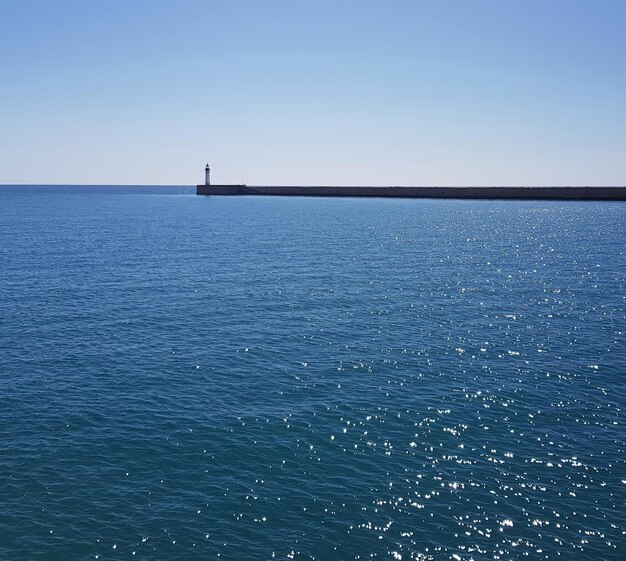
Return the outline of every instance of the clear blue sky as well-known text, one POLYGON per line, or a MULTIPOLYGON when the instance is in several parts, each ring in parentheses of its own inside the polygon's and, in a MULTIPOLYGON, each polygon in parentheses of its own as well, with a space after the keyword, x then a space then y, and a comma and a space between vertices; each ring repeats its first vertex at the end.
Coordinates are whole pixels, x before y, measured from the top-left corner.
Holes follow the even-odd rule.
POLYGON ((492 185, 626 185, 626 0, 269 0, 265 1, 135 0, 0 0, 0 183, 123 183, 194 184, 202 180, 204 162, 211 162, 214 182, 245 182, 249 184, 492 185))

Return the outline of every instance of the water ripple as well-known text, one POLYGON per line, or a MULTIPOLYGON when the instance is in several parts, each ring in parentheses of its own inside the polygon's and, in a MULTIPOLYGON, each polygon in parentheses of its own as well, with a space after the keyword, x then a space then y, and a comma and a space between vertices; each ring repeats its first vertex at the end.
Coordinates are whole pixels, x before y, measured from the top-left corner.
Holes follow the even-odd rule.
POLYGON ((402 201, 196 197, 180 188, 45 188, 35 191, 4 188, 0 193, 0 344, 0 484, 0 559, 391 559, 402 560, 621 559, 626 546, 626 470, 623 422, 625 345, 625 222, 622 204, 467 201, 402 201))

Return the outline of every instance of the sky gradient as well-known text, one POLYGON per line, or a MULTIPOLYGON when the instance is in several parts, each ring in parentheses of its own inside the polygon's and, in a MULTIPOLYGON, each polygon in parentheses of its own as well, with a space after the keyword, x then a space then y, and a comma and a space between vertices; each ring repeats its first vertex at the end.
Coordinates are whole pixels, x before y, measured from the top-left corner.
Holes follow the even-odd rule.
POLYGON ((171 184, 202 183, 204 162, 210 162, 215 183, 366 185, 626 185, 626 3, 622 0, 396 0, 180 1, 0 0, 0 183, 171 184))

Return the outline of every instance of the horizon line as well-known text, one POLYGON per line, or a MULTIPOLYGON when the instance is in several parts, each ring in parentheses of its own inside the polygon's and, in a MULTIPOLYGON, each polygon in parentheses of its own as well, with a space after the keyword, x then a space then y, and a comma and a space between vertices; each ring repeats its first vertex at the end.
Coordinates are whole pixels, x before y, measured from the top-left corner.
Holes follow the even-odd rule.
POLYGON ((189 187, 207 186, 209 187, 226 186, 269 187, 330 187, 353 188, 393 188, 397 187, 404 188, 506 188, 510 187, 517 188, 626 188, 626 184, 621 185, 583 184, 561 184, 557 185, 537 184, 510 184, 466 185, 453 184, 443 185, 418 185, 396 184, 381 185, 351 184, 311 184, 307 185, 283 184, 213 183, 207 185, 203 183, 185 184, 132 183, 12 183, 0 183, 0 187, 60 187, 64 186, 77 187, 189 187))

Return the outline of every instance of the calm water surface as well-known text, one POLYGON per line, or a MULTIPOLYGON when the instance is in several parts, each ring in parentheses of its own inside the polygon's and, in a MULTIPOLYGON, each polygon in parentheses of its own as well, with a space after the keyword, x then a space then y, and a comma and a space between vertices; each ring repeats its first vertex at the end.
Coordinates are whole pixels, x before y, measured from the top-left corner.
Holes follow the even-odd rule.
POLYGON ((0 559, 254 560, 285 559, 507 560, 528 559, 622 560, 626 558, 626 382, 626 207, 624 203, 197 197, 190 188, 0 187, 0 559))

